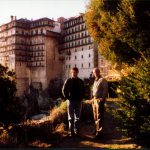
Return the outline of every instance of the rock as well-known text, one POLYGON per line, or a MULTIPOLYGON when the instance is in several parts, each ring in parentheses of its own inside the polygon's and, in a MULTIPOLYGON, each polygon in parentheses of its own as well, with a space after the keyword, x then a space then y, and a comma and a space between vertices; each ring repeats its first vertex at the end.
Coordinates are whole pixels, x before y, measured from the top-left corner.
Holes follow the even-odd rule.
POLYGON ((37 114, 39 115, 35 115, 31 117, 31 119, 38 120, 39 120, 44 117, 46 117, 46 114, 37 114))

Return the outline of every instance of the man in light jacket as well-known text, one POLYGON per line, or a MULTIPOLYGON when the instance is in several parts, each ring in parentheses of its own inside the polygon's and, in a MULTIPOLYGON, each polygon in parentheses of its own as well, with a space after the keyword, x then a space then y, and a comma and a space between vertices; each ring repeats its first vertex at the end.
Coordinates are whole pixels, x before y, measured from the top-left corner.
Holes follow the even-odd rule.
POLYGON ((104 111, 105 108, 104 107, 106 99, 108 95, 108 83, 106 79, 101 77, 100 72, 101 71, 97 68, 94 68, 93 70, 93 74, 95 78, 92 91, 93 98, 92 105, 94 118, 95 124, 95 132, 96 130, 95 134, 97 138, 98 137, 102 135, 103 133, 103 127, 104 111))

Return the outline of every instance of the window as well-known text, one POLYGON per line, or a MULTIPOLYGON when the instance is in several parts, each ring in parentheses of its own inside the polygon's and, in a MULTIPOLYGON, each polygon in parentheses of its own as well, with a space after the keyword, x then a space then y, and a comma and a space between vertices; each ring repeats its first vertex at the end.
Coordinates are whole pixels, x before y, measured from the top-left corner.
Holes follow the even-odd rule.
POLYGON ((75 58, 76 59, 77 59, 76 55, 75 58))
POLYGON ((83 65, 82 63, 82 67, 83 69, 83 65))
POLYGON ((89 62, 89 68, 91 64, 89 62))
POLYGON ((91 41, 90 37, 88 40, 89 44, 91 41))
POLYGON ((81 55, 81 58, 83 58, 83 55, 81 55))
POLYGON ((89 53, 89 58, 91 56, 89 53))

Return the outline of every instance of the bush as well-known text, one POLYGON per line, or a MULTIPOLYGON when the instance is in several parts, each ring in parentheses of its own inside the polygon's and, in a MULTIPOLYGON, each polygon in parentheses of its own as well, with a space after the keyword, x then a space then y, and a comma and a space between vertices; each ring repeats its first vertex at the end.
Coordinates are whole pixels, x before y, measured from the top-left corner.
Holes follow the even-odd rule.
POLYGON ((18 119, 13 116, 16 116, 16 108, 15 101, 16 85, 15 80, 14 76, 15 78, 15 73, 11 71, 8 70, 8 67, 3 67, 5 66, 0 65, 0 120, 3 124, 7 126, 9 124, 12 122, 18 121, 16 120, 18 119))
POLYGON ((48 89, 49 97, 52 98, 56 99, 60 97, 64 97, 62 95, 62 91, 63 81, 61 79, 55 78, 56 79, 52 79, 49 84, 48 89))
POLYGON ((121 125, 121 129, 122 129, 130 136, 136 139, 143 139, 150 138, 150 89, 150 77, 149 79, 150 65, 149 60, 143 60, 145 61, 140 61, 131 73, 126 77, 124 76, 120 82, 119 88, 120 92, 118 93, 122 101, 120 105, 122 111, 118 110, 116 111, 117 117, 120 121, 121 125))
POLYGON ((109 97, 112 98, 117 98, 117 89, 119 82, 117 81, 108 81, 108 89, 109 97))

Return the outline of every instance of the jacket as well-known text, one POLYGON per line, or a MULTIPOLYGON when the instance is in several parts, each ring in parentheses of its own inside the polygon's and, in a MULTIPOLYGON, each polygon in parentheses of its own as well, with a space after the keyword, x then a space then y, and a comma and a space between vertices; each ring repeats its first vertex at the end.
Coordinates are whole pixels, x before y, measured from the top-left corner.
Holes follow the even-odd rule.
POLYGON ((76 78, 70 78, 65 81, 62 89, 63 96, 67 99, 71 101, 80 101, 84 98, 85 94, 85 90, 83 81, 79 78, 78 77, 76 78))
POLYGON ((99 79, 94 81, 93 90, 93 96, 96 98, 104 98, 105 99, 108 95, 108 83, 106 79, 104 78, 99 78, 99 79))

